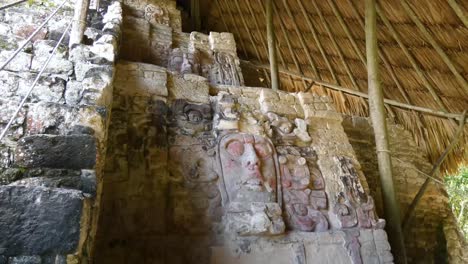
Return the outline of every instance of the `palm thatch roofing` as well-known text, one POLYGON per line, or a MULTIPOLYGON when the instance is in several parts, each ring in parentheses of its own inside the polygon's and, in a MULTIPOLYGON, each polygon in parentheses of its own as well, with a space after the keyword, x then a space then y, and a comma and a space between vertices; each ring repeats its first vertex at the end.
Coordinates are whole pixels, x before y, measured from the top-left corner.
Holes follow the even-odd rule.
MULTIPOLYGON (((412 105, 458 114, 468 108, 468 1, 454 0, 379 0, 377 8, 377 19, 381 81, 385 98, 412 105)), ((274 24, 280 73, 281 89, 293 92, 302 91, 311 87, 314 92, 332 96, 339 112, 368 117, 368 103, 366 99, 330 89, 324 85, 317 85, 318 81, 367 93, 367 80, 364 19, 365 5, 363 0, 273 0, 274 24), (316 80, 315 85, 311 86, 310 80, 316 80)), ((268 54, 266 36, 265 0, 201 0, 203 26, 210 30, 234 33, 240 58, 251 62, 265 81, 268 88, 268 54)), ((411 131, 418 145, 425 149, 429 158, 434 162, 450 143, 458 125, 457 121, 397 107, 386 107, 388 117, 411 131)), ((467 163, 468 129, 465 125, 465 134, 457 147, 448 157, 442 167, 443 171, 453 171, 462 163, 467 163)))

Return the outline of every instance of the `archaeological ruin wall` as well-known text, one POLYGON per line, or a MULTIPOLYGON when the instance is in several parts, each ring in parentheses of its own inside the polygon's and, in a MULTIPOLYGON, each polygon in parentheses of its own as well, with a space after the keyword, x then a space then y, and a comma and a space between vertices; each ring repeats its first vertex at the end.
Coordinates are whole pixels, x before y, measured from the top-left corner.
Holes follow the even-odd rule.
MULTIPOLYGON (((233 35, 228 33, 181 32, 181 16, 175 1, 143 0, 126 0, 112 3, 101 1, 102 12, 90 11, 84 43, 68 48, 62 45, 52 62, 0 147, 0 211, 0 249, 0 263, 302 263, 392 263, 393 259, 384 229, 385 221, 377 216, 381 204, 375 164, 368 154, 372 144, 359 139, 360 128, 351 128, 335 110, 331 98, 310 93, 290 93, 255 87, 246 87, 233 35)), ((43 63, 58 40, 73 12, 70 4, 1 75, 0 128, 4 127, 43 63)), ((14 8, 2 12, 0 18, 0 61, 4 61, 17 46, 17 41, 28 35, 51 8, 14 8)), ((427 233, 427 239, 408 242, 415 259, 436 248, 434 222, 417 218, 432 227, 418 226, 413 234, 427 233)), ((411 171, 397 168, 398 186, 420 183, 411 171)), ((453 229, 444 224, 446 237, 452 247, 461 252, 461 246, 453 244, 453 229)), ((432 212, 431 216, 446 215, 436 197, 437 205, 423 210, 432 212)), ((426 171, 420 158, 410 159, 420 169, 426 171)), ((461 258, 449 249, 452 259, 461 258)))
MULTIPOLYGON (((450 207, 444 185, 432 182, 415 211, 415 216, 409 231, 405 236, 405 241, 409 263, 466 263, 468 259, 467 246, 462 235, 459 231, 450 207)), ((392 156, 393 172, 397 196, 403 215, 425 179, 424 173, 430 172, 433 166, 422 150, 417 146, 409 132, 402 127, 388 121, 390 151, 392 156)), ((376 198, 376 209, 380 216, 383 212, 383 206, 381 198, 381 189, 378 172, 378 168, 373 131, 368 119, 361 117, 351 117, 347 116, 342 123, 349 140, 355 151, 369 186, 370 194, 376 198)))
POLYGON ((180 31, 180 16, 174 2, 148 1, 125 1, 121 53, 114 82, 113 101, 104 179, 100 219, 95 250, 95 263, 314 263, 319 259, 325 263, 392 263, 393 259, 384 229, 385 221, 376 216, 373 198, 368 193, 367 183, 341 124, 343 118, 334 109, 331 99, 308 93, 293 94, 252 87, 245 87, 233 36, 228 33, 184 33, 180 31))
MULTIPOLYGON (((52 56, 48 66, 12 124, 0 146, 0 263, 26 263, 30 264, 67 263, 87 263, 96 228, 100 191, 106 146, 115 69, 114 65, 118 49, 122 11, 120 3, 116 2, 109 6, 103 1, 102 14, 91 10, 85 35, 86 43, 68 48, 68 34, 65 34, 64 42, 59 46, 56 53, 51 54, 73 17, 73 3, 66 3, 48 23, 0 74, 0 130, 4 129, 22 99, 27 93, 44 63, 52 56)), ((49 1, 45 3, 12 7, 0 12, 0 63, 4 62, 62 1, 49 1)))

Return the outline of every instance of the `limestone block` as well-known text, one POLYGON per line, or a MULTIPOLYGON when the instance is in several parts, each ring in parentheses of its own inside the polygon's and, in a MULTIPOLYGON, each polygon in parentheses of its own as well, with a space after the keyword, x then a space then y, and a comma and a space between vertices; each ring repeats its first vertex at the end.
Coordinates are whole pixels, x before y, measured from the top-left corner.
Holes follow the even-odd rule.
POLYGON ((103 19, 103 23, 113 22, 114 23, 121 24, 122 22, 122 8, 120 2, 114 1, 110 6, 109 4, 107 12, 104 16, 103 19))
POLYGON ((43 135, 34 135, 24 137, 18 141, 18 145, 15 151, 15 165, 28 168, 41 167, 59 168, 80 169, 91 169, 95 166, 96 158, 96 146, 95 137, 88 135, 73 135, 65 136, 43 135))
MULTIPOLYGON (((19 102, 1 99, 0 100, 0 125, 6 125, 9 121, 13 115, 19 103, 19 102)), ((22 126, 25 120, 26 115, 26 111, 23 107, 19 112, 12 124, 13 127, 18 126, 22 126)))
POLYGON ((10 257, 8 263, 11 264, 41 264, 42 262, 41 257, 37 255, 33 255, 35 256, 22 256, 10 257))
MULTIPOLYGON (((42 67, 47 60, 55 46, 56 46, 57 42, 53 40, 43 40, 34 42, 34 54, 31 65, 31 70, 34 71, 39 72, 42 67)), ((54 73, 70 75, 73 71, 73 66, 72 62, 68 61, 65 57, 67 49, 62 46, 57 49, 49 63, 44 72, 49 73, 54 73)))
POLYGON ((177 75, 172 75, 171 73, 169 84, 169 94, 170 98, 175 99, 184 99, 190 102, 205 103, 209 103, 209 85, 207 79, 197 75, 191 74, 185 74, 181 77, 177 75))
POLYGON ((0 207, 3 213, 0 216, 0 246, 4 255, 25 255, 46 254, 52 252, 66 254, 74 252, 78 244, 83 197, 80 191, 39 187, 9 186, 0 186, 0 207))
POLYGON ((302 263, 300 262, 296 262, 297 258, 297 255, 293 247, 286 245, 281 245, 278 244, 274 245, 268 245, 266 248, 239 253, 237 254, 233 253, 231 249, 227 247, 211 247, 211 257, 210 264, 248 264, 279 263, 284 264, 291 263, 302 263))
POLYGON ((151 48, 149 52, 150 60, 153 64, 159 65, 164 67, 168 65, 169 58, 170 56, 170 52, 172 48, 172 28, 162 25, 158 24, 151 28, 151 32, 150 43, 151 48))
POLYGON ((294 108, 289 105, 278 102, 267 102, 265 101, 260 104, 261 108, 261 111, 264 113, 273 112, 278 114, 281 115, 287 116, 292 118, 296 116, 296 112, 294 108))
POLYGON ((28 111, 27 118, 26 133, 30 135, 33 134, 39 134, 48 133, 61 134, 63 135, 71 131, 72 127, 78 123, 77 116, 78 112, 77 109, 60 104, 49 103, 45 102, 41 102, 39 103, 30 105, 30 110, 28 111))
POLYGON ((224 32, 220 33, 216 32, 210 32, 209 39, 209 43, 211 50, 216 51, 222 51, 230 53, 236 55, 236 45, 234 37, 232 33, 224 32))
POLYGON ((90 51, 104 58, 110 62, 114 62, 115 61, 115 57, 118 49, 118 45, 116 37, 112 35, 106 34, 96 41, 90 49, 90 51))
POLYGON ((141 63, 121 62, 117 66, 117 71, 116 76, 128 76, 125 81, 121 79, 115 81, 114 85, 120 95, 121 94, 142 95, 147 96, 151 95, 168 96, 167 86, 166 88, 167 80, 167 74, 165 68, 159 67, 155 65, 141 63))
MULTIPOLYGON (((121 36, 122 32, 122 29, 120 24, 118 24, 111 22, 106 22, 103 27, 101 32, 108 34, 114 35, 117 36, 121 36)), ((98 35, 97 37, 99 37, 98 35)))
POLYGON ((82 104, 91 105, 110 106, 112 99, 112 95, 113 87, 109 79, 105 78, 107 77, 102 78, 102 75, 96 75, 91 77, 85 78, 82 83, 82 104))
MULTIPOLYGON (((41 77, 39 81, 33 89, 33 90, 29 97, 31 102, 43 101, 48 102, 53 102, 57 103, 62 101, 62 97, 65 90, 65 82, 62 78, 54 77, 41 77)), ((24 97, 27 94, 37 75, 32 73, 25 73, 20 76, 23 77, 19 80, 17 94, 24 97)))
POLYGON ((279 204, 275 203, 252 202, 249 209, 245 208, 250 204, 242 204, 235 202, 229 205, 226 222, 227 221, 226 225, 227 231, 240 236, 249 236, 253 235, 257 236, 262 235, 277 235, 285 232, 285 224, 281 216, 282 212, 279 204))
POLYGON ((190 41, 190 45, 189 49, 193 51, 197 50, 195 49, 208 51, 209 49, 209 36, 205 34, 198 32, 191 32, 190 35, 189 39, 190 41))
POLYGON ((66 86, 65 95, 64 93, 66 105, 67 104, 72 105, 76 105, 80 102, 82 94, 83 88, 82 83, 77 81, 69 81, 66 86))
POLYGON ((296 94, 296 95, 299 100, 299 101, 302 105, 313 104, 315 100, 314 99, 314 95, 311 93, 300 92, 296 94))
MULTIPOLYGON (((5 71, 6 70, 17 72, 24 71, 29 71, 31 67, 32 55, 24 52, 21 52, 16 55, 16 57, 5 67, 5 71)), ((1 51, 0 52, 0 64, 2 64, 7 61, 8 58, 12 55, 14 51, 11 51, 3 50, 1 51)))
POLYGON ((343 245, 343 243, 339 243, 327 244, 320 239, 318 243, 306 243, 304 244, 306 255, 307 264, 316 264, 318 259, 322 263, 332 263, 349 264, 353 264, 353 263, 346 249, 343 245))
POLYGON ((218 124, 215 125, 215 129, 220 130, 239 130, 239 121, 237 120, 227 120, 221 119, 218 124))
POLYGON ((83 81, 84 78, 89 77, 96 75, 101 75, 106 76, 109 80, 113 74, 113 67, 110 65, 99 65, 88 62, 82 62, 80 61, 75 63, 75 77, 77 81, 83 81))
POLYGON ((264 102, 272 102, 279 101, 280 99, 277 92, 276 92, 271 89, 261 89, 260 94, 259 100, 261 103, 264 102))
POLYGON ((16 73, 7 71, 0 71, 0 95, 1 93, 3 98, 16 96, 15 95, 19 84, 19 78, 20 78, 16 73))

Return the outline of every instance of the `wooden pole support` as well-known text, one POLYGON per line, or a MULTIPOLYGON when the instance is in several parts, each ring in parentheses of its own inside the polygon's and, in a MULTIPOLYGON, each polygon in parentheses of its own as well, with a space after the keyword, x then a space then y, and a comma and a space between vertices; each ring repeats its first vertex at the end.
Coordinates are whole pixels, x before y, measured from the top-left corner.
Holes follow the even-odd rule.
POLYGON ((419 202, 423 196, 428 187, 431 180, 435 176, 441 165, 445 159, 451 151, 456 145, 463 134, 466 117, 466 109, 463 114, 463 118, 460 121, 459 126, 450 144, 441 155, 433 166, 433 167, 429 175, 421 186, 415 197, 409 206, 404 218, 402 225, 404 233, 408 235, 407 231, 408 231, 416 208, 419 202))
POLYGON ((267 35, 267 39, 269 54, 271 81, 271 85, 273 90, 279 90, 279 77, 277 61, 276 55, 275 40, 275 35, 273 21, 273 0, 267 0, 266 9, 266 15, 267 35))
POLYGON ((70 37, 69 46, 70 47, 75 44, 80 44, 82 41, 83 37, 86 27, 86 22, 87 14, 89 6, 89 0, 76 0, 74 10, 74 14, 72 28, 70 33, 70 37))
POLYGON ((365 21, 366 45, 369 101, 370 115, 374 131, 382 192, 385 217, 387 221, 387 231, 396 263, 407 263, 401 223, 399 203, 396 198, 392 172, 392 164, 389 149, 388 134, 385 113, 383 93, 379 77, 377 30, 375 0, 365 0, 365 21))

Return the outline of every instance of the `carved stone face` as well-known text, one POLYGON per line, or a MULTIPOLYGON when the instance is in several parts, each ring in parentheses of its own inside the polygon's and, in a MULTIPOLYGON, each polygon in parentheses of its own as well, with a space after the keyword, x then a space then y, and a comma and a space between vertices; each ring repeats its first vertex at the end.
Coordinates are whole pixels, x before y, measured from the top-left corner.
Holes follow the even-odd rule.
POLYGON ((272 143, 267 139, 263 137, 255 135, 239 133, 240 134, 231 134, 224 137, 220 142, 220 157, 222 170, 227 194, 230 202, 239 202, 243 201, 256 202, 275 202, 276 198, 276 182, 277 178, 276 165, 276 155, 272 143))

